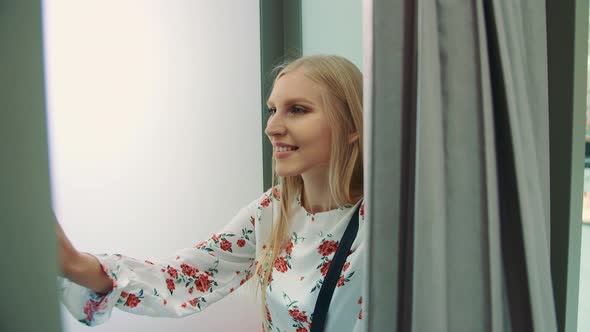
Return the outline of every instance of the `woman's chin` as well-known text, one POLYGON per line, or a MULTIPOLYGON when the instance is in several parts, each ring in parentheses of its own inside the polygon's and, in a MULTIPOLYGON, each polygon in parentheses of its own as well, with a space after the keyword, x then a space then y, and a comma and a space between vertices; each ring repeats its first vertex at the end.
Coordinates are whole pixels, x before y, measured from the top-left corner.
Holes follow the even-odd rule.
POLYGON ((275 171, 277 176, 282 177, 291 177, 300 175, 302 173, 293 170, 289 170, 277 169, 275 171))

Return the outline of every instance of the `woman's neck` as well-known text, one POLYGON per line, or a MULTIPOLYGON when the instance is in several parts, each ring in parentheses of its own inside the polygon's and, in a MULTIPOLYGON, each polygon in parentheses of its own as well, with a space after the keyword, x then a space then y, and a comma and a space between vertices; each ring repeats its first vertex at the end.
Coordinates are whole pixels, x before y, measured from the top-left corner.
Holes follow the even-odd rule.
POLYGON ((310 213, 316 213, 328 211, 334 209, 336 206, 335 202, 331 199, 331 195, 329 187, 328 172, 327 167, 324 169, 314 169, 302 174, 303 184, 303 189, 301 195, 301 205, 310 213))
MULTIPOLYGON (((326 170, 319 170, 309 171, 303 174, 302 173, 303 185, 303 189, 301 193, 301 203, 307 212, 312 213, 317 213, 332 210, 338 207, 336 203, 332 198, 329 185, 328 172, 326 167, 326 170)), ((350 193, 352 201, 347 203, 355 203, 363 197, 363 190, 361 188, 350 193)))
POLYGON ((331 202, 325 198, 330 196, 329 190, 323 194, 317 191, 309 190, 304 186, 303 192, 301 196, 301 203, 306 211, 313 214, 332 210, 336 208, 336 204, 334 202, 330 203, 331 202))

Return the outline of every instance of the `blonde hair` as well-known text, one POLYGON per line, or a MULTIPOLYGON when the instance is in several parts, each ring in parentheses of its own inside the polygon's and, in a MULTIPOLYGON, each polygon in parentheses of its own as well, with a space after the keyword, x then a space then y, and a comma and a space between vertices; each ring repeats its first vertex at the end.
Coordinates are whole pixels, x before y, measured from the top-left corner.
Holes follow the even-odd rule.
MULTIPOLYGON (((306 77, 323 87, 322 96, 323 109, 331 128, 331 138, 332 145, 329 166, 329 191, 331 195, 330 199, 338 206, 355 203, 362 196, 363 186, 363 149, 362 139, 363 135, 362 118, 362 74, 355 65, 343 57, 331 55, 314 55, 300 58, 292 62, 277 67, 278 73, 275 82, 286 74, 297 69, 302 69, 306 77), (358 136, 351 144, 350 140, 354 135, 358 136)), ((273 157, 272 168, 272 185, 280 187, 280 200, 272 199, 272 204, 278 202, 280 206, 276 222, 272 224, 268 245, 261 253, 258 258, 257 274, 259 278, 259 288, 261 295, 263 309, 266 305, 266 292, 272 272, 275 261, 288 241, 290 208, 298 194, 302 193, 303 181, 301 176, 280 177, 275 175, 275 161, 273 157)), ((265 320, 267 310, 263 310, 265 320)))

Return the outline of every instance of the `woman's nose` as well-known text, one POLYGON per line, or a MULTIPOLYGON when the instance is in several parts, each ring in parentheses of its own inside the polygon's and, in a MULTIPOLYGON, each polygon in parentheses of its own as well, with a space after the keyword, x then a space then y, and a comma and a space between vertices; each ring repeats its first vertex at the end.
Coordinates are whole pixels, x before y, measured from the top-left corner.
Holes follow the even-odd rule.
POLYGON ((270 137, 279 135, 283 135, 286 133, 286 129, 280 118, 280 116, 274 115, 268 119, 267 124, 265 131, 266 135, 270 137))

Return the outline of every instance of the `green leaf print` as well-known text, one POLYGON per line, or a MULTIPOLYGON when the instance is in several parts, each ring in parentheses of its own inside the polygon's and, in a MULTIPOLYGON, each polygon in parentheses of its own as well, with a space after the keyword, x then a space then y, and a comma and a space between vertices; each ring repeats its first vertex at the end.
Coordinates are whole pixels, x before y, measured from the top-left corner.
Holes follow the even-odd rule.
POLYGON ((297 233, 295 232, 293 232, 291 236, 291 239, 294 244, 297 244, 300 239, 302 242, 306 239, 303 237, 299 237, 297 233))

